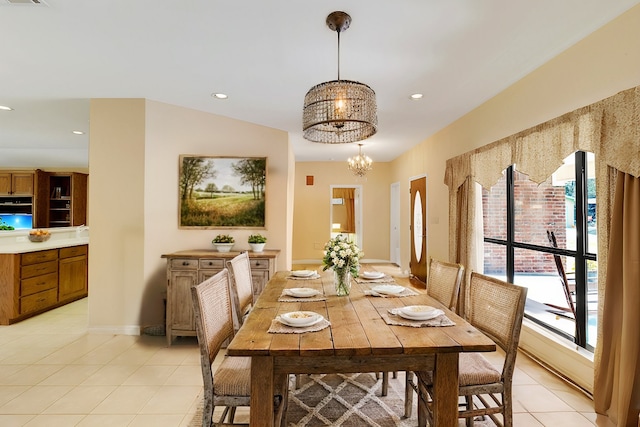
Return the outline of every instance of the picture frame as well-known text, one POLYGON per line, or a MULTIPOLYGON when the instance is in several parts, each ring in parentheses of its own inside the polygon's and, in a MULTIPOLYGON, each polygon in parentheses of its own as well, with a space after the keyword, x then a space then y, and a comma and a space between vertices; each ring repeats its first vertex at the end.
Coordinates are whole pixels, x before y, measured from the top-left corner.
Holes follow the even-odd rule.
POLYGON ((188 155, 179 155, 179 178, 178 182, 179 212, 179 229, 208 229, 231 228, 266 229, 266 203, 267 157, 239 157, 188 155))

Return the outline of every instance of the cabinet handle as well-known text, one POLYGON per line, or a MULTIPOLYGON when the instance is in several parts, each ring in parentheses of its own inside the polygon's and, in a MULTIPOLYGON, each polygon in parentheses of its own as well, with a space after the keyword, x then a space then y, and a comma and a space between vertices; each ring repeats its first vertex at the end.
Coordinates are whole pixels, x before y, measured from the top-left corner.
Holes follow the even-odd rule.
POLYGON ((43 298, 41 298, 36 301, 38 302, 43 302, 47 299, 43 298))
POLYGON ((187 261, 183 261, 182 265, 184 266, 188 266, 189 264, 189 262, 187 261))
POLYGON ((47 282, 45 281, 41 281, 43 282, 40 282, 36 285, 38 286, 42 286, 47 284, 47 282))
POLYGON ((210 266, 214 265, 213 264, 213 262, 209 261, 208 264, 210 266))

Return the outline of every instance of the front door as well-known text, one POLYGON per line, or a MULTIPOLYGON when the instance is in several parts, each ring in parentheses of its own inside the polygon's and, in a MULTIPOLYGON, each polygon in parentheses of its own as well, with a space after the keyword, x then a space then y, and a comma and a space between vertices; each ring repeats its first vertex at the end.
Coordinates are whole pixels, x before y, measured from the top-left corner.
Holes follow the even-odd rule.
POLYGON ((426 223, 426 177, 422 177, 411 181, 410 187, 411 207, 411 228, 410 232, 411 238, 411 256, 410 261, 411 275, 426 283, 427 272, 426 247, 427 238, 426 223))

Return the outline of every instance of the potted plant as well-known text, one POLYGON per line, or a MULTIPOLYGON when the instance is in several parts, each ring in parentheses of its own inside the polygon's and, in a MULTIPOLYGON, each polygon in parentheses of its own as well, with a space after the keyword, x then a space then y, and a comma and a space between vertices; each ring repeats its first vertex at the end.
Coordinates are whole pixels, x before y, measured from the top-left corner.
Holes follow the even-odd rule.
POLYGON ((262 252, 266 243, 267 238, 261 234, 257 233, 258 234, 253 234, 248 237, 248 242, 253 252, 262 252))
POLYGON ((212 243, 216 248, 218 252, 229 252, 233 247, 235 242, 234 238, 230 235, 222 234, 218 234, 212 241, 212 243))

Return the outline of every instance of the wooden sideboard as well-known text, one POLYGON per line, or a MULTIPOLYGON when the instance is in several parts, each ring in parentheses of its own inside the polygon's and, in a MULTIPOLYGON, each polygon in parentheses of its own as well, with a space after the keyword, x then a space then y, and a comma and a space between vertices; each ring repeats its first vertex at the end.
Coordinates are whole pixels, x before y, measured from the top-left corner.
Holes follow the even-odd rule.
MULTIPOLYGON (((242 252, 220 252, 213 250, 202 249, 200 250, 188 250, 162 255, 167 261, 166 335, 169 346, 176 336, 196 336, 195 321, 192 306, 192 300, 190 288, 212 276, 226 267, 226 262, 242 252)), ((252 271, 254 300, 260 294, 269 280, 275 273, 279 250, 265 250, 261 252, 248 252, 252 271)))
POLYGON ((88 290, 87 268, 88 264, 88 245, 79 245, 75 246, 9 254, 0 254, 0 325, 6 325, 17 322, 37 314, 87 296, 88 290))

